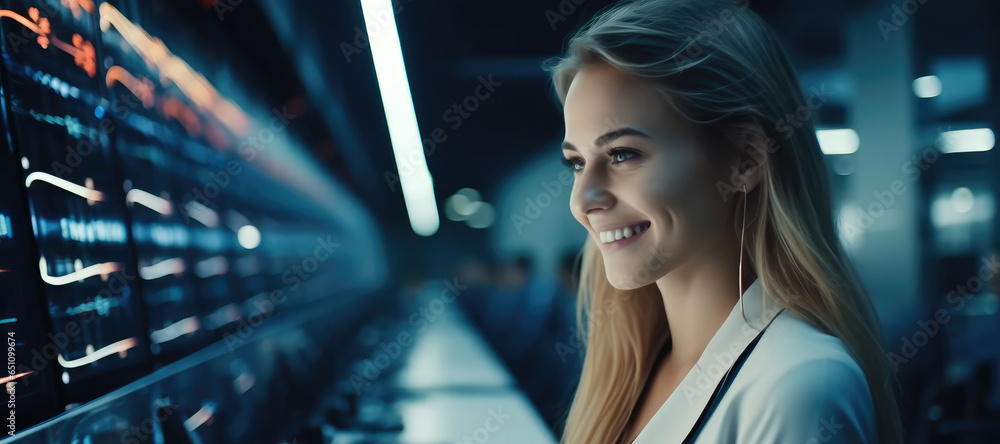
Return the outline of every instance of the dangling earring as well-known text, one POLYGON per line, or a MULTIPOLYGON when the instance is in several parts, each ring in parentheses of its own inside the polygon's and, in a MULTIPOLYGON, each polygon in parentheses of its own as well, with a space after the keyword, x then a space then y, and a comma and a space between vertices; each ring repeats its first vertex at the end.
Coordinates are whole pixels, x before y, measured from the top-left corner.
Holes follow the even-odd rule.
POLYGON ((749 324, 745 314, 743 300, 742 275, 742 260, 744 252, 745 221, 746 215, 746 207, 747 193, 745 183, 743 186, 744 197, 742 230, 741 231, 741 243, 739 265, 738 276, 739 274, 739 296, 741 312, 745 321, 749 324))

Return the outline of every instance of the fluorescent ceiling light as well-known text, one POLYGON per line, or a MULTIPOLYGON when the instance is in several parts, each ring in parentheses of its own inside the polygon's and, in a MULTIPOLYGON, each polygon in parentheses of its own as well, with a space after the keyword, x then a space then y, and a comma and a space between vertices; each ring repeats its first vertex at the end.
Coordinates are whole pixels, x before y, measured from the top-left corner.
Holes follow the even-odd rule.
POLYGON ((395 158, 401 188, 412 229, 419 235, 430 236, 438 230, 440 222, 430 173, 427 166, 407 78, 404 62, 394 18, 391 0, 361 0, 369 42, 395 158))
POLYGON ((913 91, 916 96, 922 98, 931 98, 940 95, 942 91, 942 85, 941 80, 936 76, 932 75, 918 78, 913 81, 913 91))
POLYGON ((940 133, 937 140, 938 145, 943 153, 974 152, 988 151, 993 148, 995 141, 995 136, 993 131, 989 128, 974 128, 961 130, 947 131, 940 133))
POLYGON ((858 134, 855 130, 848 128, 846 129, 833 129, 817 130, 816 133, 821 149, 824 154, 832 155, 839 154, 851 154, 858 150, 860 143, 858 134))

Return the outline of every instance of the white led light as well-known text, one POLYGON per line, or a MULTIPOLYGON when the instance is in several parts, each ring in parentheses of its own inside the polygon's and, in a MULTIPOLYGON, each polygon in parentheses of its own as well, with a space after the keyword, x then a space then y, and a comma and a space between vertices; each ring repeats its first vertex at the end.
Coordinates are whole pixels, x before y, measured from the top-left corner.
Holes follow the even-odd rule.
POLYGON ((259 230, 252 225, 245 225, 240 227, 237 233, 237 238, 240 245, 246 249, 253 249, 260 245, 261 238, 261 234, 259 230))
POLYGON ((937 76, 932 75, 918 78, 913 81, 913 91, 916 96, 922 98, 931 98, 940 95, 942 91, 942 84, 940 80, 937 76))
POLYGON ((975 197, 971 190, 967 187, 959 187, 954 189, 951 195, 951 202, 954 211, 958 213, 968 213, 973 209, 975 201, 975 197))
POLYGON ((993 131, 989 128, 976 128, 970 129, 948 131, 942 132, 938 137, 938 144, 943 153, 974 152, 978 152, 987 151, 993 148, 995 143, 995 136, 993 131))
POLYGON ((440 223, 431 176, 427 166, 407 78, 406 71, 395 22, 391 0, 361 0, 372 56, 391 140, 401 188, 411 227, 417 235, 430 236, 438 230, 440 223))
POLYGON ((816 133, 822 152, 829 155, 848 154, 854 153, 858 150, 860 143, 859 137, 856 131, 847 127, 846 129, 835 129, 817 130, 816 133))

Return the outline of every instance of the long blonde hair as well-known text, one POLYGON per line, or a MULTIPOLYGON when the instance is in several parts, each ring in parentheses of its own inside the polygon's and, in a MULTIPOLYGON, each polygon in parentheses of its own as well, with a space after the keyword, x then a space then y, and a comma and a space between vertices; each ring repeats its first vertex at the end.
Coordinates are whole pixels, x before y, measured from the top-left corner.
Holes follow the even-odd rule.
MULTIPOLYGON (((898 384, 886 358, 883 332, 870 298, 841 247, 833 219, 828 174, 811 119, 792 64, 772 30, 749 7, 731 0, 639 0, 621 3, 598 14, 571 38, 566 57, 547 60, 557 96, 562 104, 574 75, 587 64, 606 63, 625 73, 654 81, 679 112, 702 128, 726 135, 752 127, 775 146, 763 152, 761 181, 746 198, 749 214, 757 215, 746 223, 747 253, 765 291, 786 308, 804 317, 818 328, 841 339, 864 371, 875 407, 879 443, 894 444, 902 440, 896 393, 898 384)), ((583 247, 578 303, 578 323, 586 348, 581 379, 567 417, 562 440, 567 443, 610 443, 620 440, 644 385, 644 369, 650 363, 658 335, 668 328, 661 297, 654 283, 634 290, 617 290, 608 283, 600 251, 590 238, 583 247)))

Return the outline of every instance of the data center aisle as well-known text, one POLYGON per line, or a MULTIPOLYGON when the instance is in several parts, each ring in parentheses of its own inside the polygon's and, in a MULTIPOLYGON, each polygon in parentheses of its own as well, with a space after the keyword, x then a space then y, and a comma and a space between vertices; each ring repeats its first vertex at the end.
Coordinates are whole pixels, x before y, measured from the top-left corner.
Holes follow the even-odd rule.
POLYGON ((376 352, 356 368, 351 384, 358 396, 355 419, 362 423, 375 424, 365 432, 347 432, 342 430, 332 434, 334 443, 374 442, 416 444, 461 443, 521 443, 544 444, 557 442, 552 433, 492 348, 470 322, 457 304, 435 304, 435 299, 429 296, 420 298, 418 306, 427 310, 413 312, 406 324, 384 332, 376 352), (373 433, 380 425, 385 431, 373 433), (397 420, 399 428, 392 427, 397 420))

